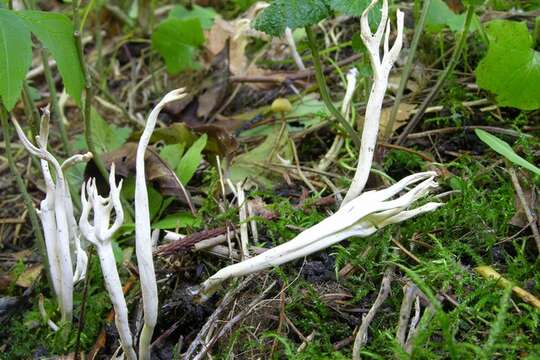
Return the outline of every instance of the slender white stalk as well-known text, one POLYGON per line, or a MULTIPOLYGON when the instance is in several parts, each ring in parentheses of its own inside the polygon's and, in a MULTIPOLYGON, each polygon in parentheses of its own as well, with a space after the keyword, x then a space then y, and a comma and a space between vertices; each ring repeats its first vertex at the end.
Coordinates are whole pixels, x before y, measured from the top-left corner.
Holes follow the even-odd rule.
POLYGON ((388 0, 383 0, 381 21, 375 33, 372 33, 369 26, 368 15, 379 0, 372 0, 371 4, 366 8, 361 17, 361 37, 368 51, 373 72, 373 83, 367 105, 358 164, 353 181, 343 201, 342 206, 354 199, 363 191, 370 173, 380 122, 383 101, 388 84, 388 77, 391 69, 398 56, 403 44, 404 14, 398 9, 396 13, 397 23, 397 34, 394 44, 389 49, 389 39, 391 28, 388 18, 388 0), (382 43, 383 49, 383 59, 380 58, 380 49, 382 43))
POLYGON ((237 199, 239 211, 240 240, 242 260, 246 259, 250 257, 249 255, 248 244, 249 242, 247 218, 247 211, 245 199, 245 193, 242 186, 244 185, 240 181, 237 185, 237 199))
POLYGON ((99 197, 95 179, 90 179, 86 185, 81 188, 81 195, 82 211, 79 226, 82 233, 88 241, 95 245, 100 262, 105 284, 115 311, 115 322, 119 335, 122 348, 127 360, 137 360, 133 345, 132 335, 129 327, 128 310, 116 264, 111 241, 114 234, 123 223, 124 215, 120 199, 122 180, 117 186, 115 180, 115 168, 113 163, 109 176, 110 194, 108 198, 99 197), (109 227, 111 212, 114 208, 115 218, 113 225, 109 227), (90 224, 89 217, 93 210, 93 224, 90 224), (84 195, 88 192, 88 198, 84 195))
POLYGON ((286 27, 285 32, 285 37, 290 49, 291 53, 292 56, 298 68, 302 71, 306 69, 301 57, 298 52, 296 46, 293 35, 292 30, 288 27, 286 27))
POLYGON ((157 321, 158 309, 158 293, 153 261, 148 195, 146 186, 145 165, 144 156, 151 136, 155 127, 158 115, 164 106, 168 103, 184 98, 186 94, 183 89, 178 89, 168 93, 155 107, 148 117, 145 128, 140 138, 136 156, 135 213, 136 253, 139 270, 143 302, 144 318, 144 324, 139 341, 139 355, 141 360, 150 360, 151 349, 150 348, 153 332, 157 321))
POLYGON ((47 255, 49 259, 52 286, 57 297, 62 316, 62 322, 71 322, 73 307, 73 283, 83 278, 86 267, 87 257, 81 245, 71 199, 63 171, 70 166, 78 162, 87 161, 91 158, 91 154, 75 155, 61 165, 58 161, 47 149, 50 116, 48 108, 44 108, 40 125, 40 134, 36 137, 37 147, 26 136, 15 118, 13 120, 16 131, 22 143, 31 154, 40 158, 41 168, 46 186, 46 198, 41 202, 39 214, 43 226, 47 255), (77 257, 75 274, 73 270, 72 258, 73 254, 77 257), (54 181, 48 164, 53 166, 55 174, 54 181))
POLYGON ((239 263, 221 269, 202 284, 200 291, 203 297, 209 295, 224 281, 230 278, 249 274, 307 256, 315 252, 322 250, 343 240, 354 236, 363 237, 369 236, 384 226, 402 221, 422 213, 435 210, 441 203, 430 203, 411 210, 407 210, 414 202, 423 197, 437 185, 433 180, 435 173, 431 172, 425 172, 412 175, 405 178, 388 188, 378 191, 370 191, 361 195, 340 209, 336 213, 298 235, 292 240, 268 250, 261 254, 239 263), (408 186, 420 182, 420 183, 400 197, 391 199, 408 186))

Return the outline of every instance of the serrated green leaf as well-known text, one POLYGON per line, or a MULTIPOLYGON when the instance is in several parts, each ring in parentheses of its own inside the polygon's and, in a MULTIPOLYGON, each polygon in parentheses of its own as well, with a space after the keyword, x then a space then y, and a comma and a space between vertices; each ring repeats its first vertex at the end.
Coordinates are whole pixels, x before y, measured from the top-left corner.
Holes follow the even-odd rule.
POLYGON ((152 35, 152 46, 164 59, 168 72, 172 74, 176 74, 184 70, 197 67, 193 59, 196 52, 197 48, 203 44, 205 40, 200 20, 196 18, 183 19, 169 18, 159 24, 154 31, 152 35))
POLYGON ((254 28, 273 36, 281 36, 284 32, 286 27, 293 29, 313 25, 317 23, 331 14, 329 0, 274 0, 271 4, 260 13, 255 20, 254 28))
POLYGON ((18 12, 17 13, 26 23, 30 29, 43 45, 50 51, 56 62, 67 92, 69 93, 80 106, 82 93, 85 83, 82 65, 79 60, 78 52, 74 36, 74 28, 72 22, 67 16, 57 13, 27 10, 18 12))
POLYGON ((498 104, 502 106, 509 106, 524 110, 532 110, 540 108, 540 52, 533 50, 534 42, 528 31, 526 22, 519 22, 504 20, 496 20, 487 24, 486 30, 489 40, 489 48, 487 53, 481 61, 475 71, 477 84, 482 88, 495 93, 498 104))
POLYGON ((330 5, 334 11, 338 11, 351 16, 360 16, 365 9, 372 2, 369 0, 330 0, 330 5))
POLYGON ((479 129, 475 129, 475 132, 478 137, 493 150, 503 156, 507 159, 515 164, 523 167, 533 172, 538 175, 540 175, 540 169, 523 158, 514 152, 512 148, 509 144, 495 136, 483 130, 479 129))
POLYGON ((202 153, 206 145, 207 141, 207 135, 203 134, 200 138, 196 140, 183 156, 178 166, 175 171, 182 184, 186 185, 193 176, 195 174, 196 170, 203 158, 202 153))
POLYGON ((207 30, 211 28, 214 22, 214 19, 217 14, 212 8, 202 7, 197 5, 193 5, 193 9, 189 10, 185 7, 181 5, 176 5, 170 12, 168 16, 169 18, 186 19, 191 19, 195 18, 199 20, 203 29, 207 30))
POLYGON ((27 71, 30 66, 32 58, 30 32, 25 25, 23 21, 16 16, 14 12, 4 9, 0 9, 0 97, 5 107, 8 111, 12 109, 16 103, 20 95, 23 82, 27 71))

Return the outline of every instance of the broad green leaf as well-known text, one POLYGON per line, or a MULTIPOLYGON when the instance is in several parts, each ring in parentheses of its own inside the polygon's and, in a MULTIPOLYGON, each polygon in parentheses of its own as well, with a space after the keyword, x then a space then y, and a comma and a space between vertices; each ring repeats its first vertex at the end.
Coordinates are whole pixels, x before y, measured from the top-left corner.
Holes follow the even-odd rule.
POLYGON ((330 5, 333 10, 337 11, 353 16, 360 16, 367 7, 371 2, 370 0, 330 0, 330 5))
POLYGON ((175 171, 182 184, 186 185, 193 176, 203 157, 202 152, 206 145, 207 141, 207 135, 203 134, 187 151, 182 158, 178 166, 175 171))
POLYGON ((72 22, 67 16, 57 13, 27 10, 27 11, 16 12, 26 23, 30 29, 44 46, 49 50, 56 61, 60 73, 64 82, 66 90, 80 106, 81 103, 81 97, 85 82, 82 66, 79 60, 78 52, 76 42, 74 36, 74 28, 72 22))
POLYGON ((180 143, 176 144, 166 145, 160 150, 160 156, 163 160, 167 162, 171 169, 176 169, 179 165, 181 161, 182 155, 183 155, 185 146, 184 143, 180 143))
POLYGON ((331 14, 329 0, 274 0, 271 4, 260 13, 255 20, 254 28, 273 36, 281 36, 284 32, 286 27, 293 29, 307 26, 314 25, 331 14))
POLYGON ((196 18, 181 19, 173 18, 169 18, 159 24, 154 31, 152 35, 152 46, 164 59, 168 72, 172 74, 176 74, 184 70, 197 67, 193 59, 198 47, 203 44, 205 40, 200 20, 196 18))
POLYGON ((495 20, 487 24, 486 30, 489 40, 489 48, 487 53, 481 61, 475 71, 477 84, 482 88, 490 91, 496 95, 496 99, 499 105, 513 107, 523 110, 532 110, 540 108, 540 52, 534 50, 534 42, 528 31, 526 22, 519 22, 504 20, 495 20))
MULTIPOLYGON (((95 108, 92 108, 91 113, 91 124, 93 139, 98 153, 105 153, 117 149, 123 145, 129 137, 132 131, 129 127, 118 127, 113 124, 108 124, 100 115, 95 108)), ((88 148, 83 134, 76 137, 75 143, 75 147, 80 150, 88 148)))
MULTIPOLYGON (((447 27, 454 32, 462 31, 466 18, 466 13, 458 14, 454 13, 443 0, 431 0, 431 2, 426 19, 426 30, 430 32, 438 32, 447 27)), ((478 17, 474 14, 470 28, 470 32, 476 31, 479 27, 479 22, 478 17)))
POLYGON ((207 30, 211 28, 214 22, 214 19, 217 14, 212 8, 202 7, 197 5, 193 5, 193 9, 189 10, 185 7, 181 5, 176 5, 170 12, 168 18, 187 19, 192 19, 194 18, 199 20, 203 29, 207 30))
POLYGON ((287 130, 284 131, 282 137, 278 138, 280 131, 281 124, 276 124, 273 128, 273 130, 260 145, 249 151, 240 155, 233 159, 232 164, 227 174, 230 180, 235 184, 244 181, 247 177, 254 182, 262 185, 266 187, 271 187, 272 183, 272 179, 276 178, 280 174, 268 170, 268 163, 281 163, 282 160, 292 160, 292 152, 288 142, 288 134, 287 130))
POLYGON ((14 12, 4 9, 0 9, 0 97, 5 107, 8 111, 12 109, 19 98, 26 73, 31 64, 32 57, 30 32, 26 27, 23 21, 16 16, 14 12))
POLYGON ((483 130, 479 129, 475 129, 476 135, 493 150, 503 156, 507 159, 515 164, 523 167, 533 172, 538 175, 540 175, 540 169, 523 158, 514 152, 514 151, 509 144, 495 136, 483 130))
POLYGON ((177 212, 179 213, 172 214, 157 222, 151 226, 155 229, 171 229, 191 227, 197 227, 201 225, 201 220, 195 217, 191 214, 186 212, 177 212))

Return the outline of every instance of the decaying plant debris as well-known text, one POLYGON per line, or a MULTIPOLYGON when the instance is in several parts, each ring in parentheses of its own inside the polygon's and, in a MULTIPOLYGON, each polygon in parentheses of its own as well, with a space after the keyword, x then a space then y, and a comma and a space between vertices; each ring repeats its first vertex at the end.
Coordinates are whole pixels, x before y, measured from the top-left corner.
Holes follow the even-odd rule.
POLYGON ((0 117, 2 129, 0 232, 0 359, 54 358, 199 359, 351 359, 369 358, 458 359, 533 359, 540 357, 538 315, 540 300, 539 159, 538 66, 538 6, 529 1, 519 3, 429 0, 423 2, 353 1, 271 1, 99 2, 75 0, 71 3, 0 1, 0 117))

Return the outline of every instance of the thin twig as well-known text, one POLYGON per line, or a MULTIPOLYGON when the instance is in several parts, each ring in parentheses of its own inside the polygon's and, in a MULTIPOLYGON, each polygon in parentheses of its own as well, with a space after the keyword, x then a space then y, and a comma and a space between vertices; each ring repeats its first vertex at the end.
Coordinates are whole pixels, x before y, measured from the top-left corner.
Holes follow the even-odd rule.
POLYGON ((360 327, 356 335, 353 348, 353 360, 359 360, 361 348, 366 344, 367 340, 367 335, 369 326, 374 318, 379 309, 384 302, 387 298, 390 292, 390 288, 392 275, 394 270, 392 266, 389 266, 386 270, 382 280, 380 289, 377 297, 375 301, 370 309, 363 319, 360 327))
POLYGON ((540 254, 540 233, 537 225, 537 221, 536 217, 532 212, 524 194, 523 190, 521 186, 518 178, 514 169, 510 167, 509 171, 511 178, 513 184, 523 209, 528 221, 539 252, 540 254))

